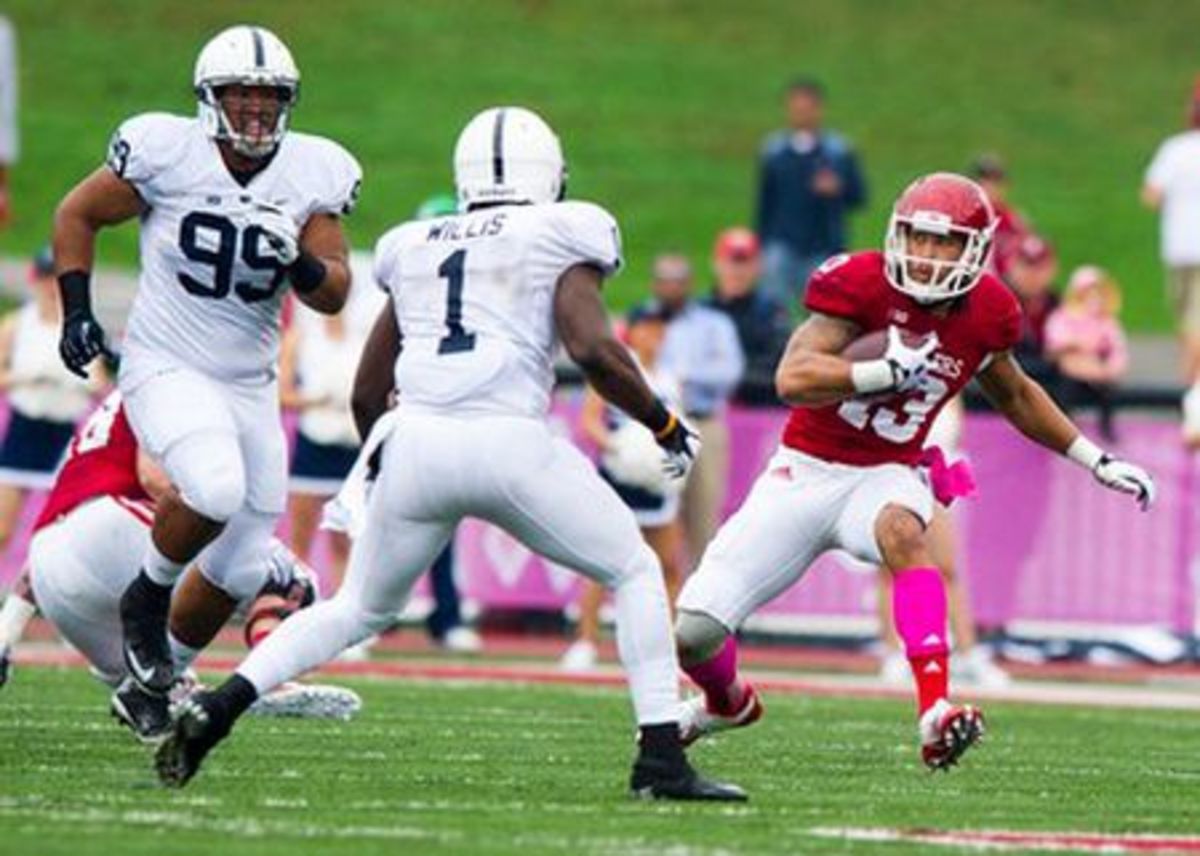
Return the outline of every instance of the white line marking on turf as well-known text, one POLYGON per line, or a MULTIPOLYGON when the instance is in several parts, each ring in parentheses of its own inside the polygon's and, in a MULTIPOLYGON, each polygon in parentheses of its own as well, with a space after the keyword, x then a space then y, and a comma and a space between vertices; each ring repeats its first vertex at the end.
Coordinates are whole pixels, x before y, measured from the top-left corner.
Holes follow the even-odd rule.
POLYGON ((1036 850, 1058 852, 1064 851, 1115 854, 1136 853, 1159 854, 1200 854, 1200 837, 1190 836, 1147 834, 1121 834, 1082 832, 1046 832, 1003 830, 956 830, 835 827, 816 827, 807 831, 814 836, 852 841, 889 842, 907 842, 981 850, 1036 850))
POLYGON ((159 810, 127 810, 123 811, 94 808, 78 810, 16 808, 0 805, 0 817, 22 817, 85 825, 126 825, 204 831, 250 838, 313 838, 451 841, 463 839, 462 833, 454 830, 432 830, 409 826, 355 825, 327 825, 242 817, 210 818, 188 813, 159 810))

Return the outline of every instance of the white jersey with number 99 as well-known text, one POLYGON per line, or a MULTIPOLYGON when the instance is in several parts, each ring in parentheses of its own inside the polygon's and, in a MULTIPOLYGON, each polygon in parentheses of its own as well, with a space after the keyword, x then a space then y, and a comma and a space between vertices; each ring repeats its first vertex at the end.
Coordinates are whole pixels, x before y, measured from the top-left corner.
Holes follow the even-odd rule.
POLYGON ((392 296, 403 344, 394 371, 401 407, 450 414, 478 413, 543 416, 548 408, 553 382, 552 357, 558 341, 553 312, 554 296, 561 274, 576 264, 592 264, 608 276, 622 264, 619 232, 615 221, 604 209, 587 202, 563 202, 539 205, 509 205, 483 208, 461 215, 407 223, 387 232, 378 242, 375 253, 375 279, 392 296))

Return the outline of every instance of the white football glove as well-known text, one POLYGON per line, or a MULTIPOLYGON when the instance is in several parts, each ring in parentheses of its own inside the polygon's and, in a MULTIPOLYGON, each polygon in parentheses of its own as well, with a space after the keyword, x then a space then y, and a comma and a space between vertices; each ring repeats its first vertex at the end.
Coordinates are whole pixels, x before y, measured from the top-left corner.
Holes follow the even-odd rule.
POLYGON ((892 373, 892 388, 901 393, 921 388, 927 376, 934 367, 932 356, 939 344, 936 333, 931 333, 923 344, 915 348, 905 345, 899 329, 893 325, 887 329, 888 344, 883 358, 887 363, 892 373))
POLYGON ((700 437, 681 419, 675 416, 674 423, 666 434, 655 438, 665 454, 663 469, 670 479, 685 479, 701 449, 700 437))
POLYGON ((1152 477, 1143 469, 1133 464, 1117 459, 1105 454, 1098 461, 1092 471, 1096 479, 1104 486, 1110 489, 1133 495, 1143 511, 1149 510, 1156 497, 1156 488, 1152 477))
POLYGON ((260 228, 271 253, 286 267, 290 267, 300 256, 299 235, 299 228, 293 218, 277 206, 260 201, 255 206, 250 218, 252 223, 260 228))

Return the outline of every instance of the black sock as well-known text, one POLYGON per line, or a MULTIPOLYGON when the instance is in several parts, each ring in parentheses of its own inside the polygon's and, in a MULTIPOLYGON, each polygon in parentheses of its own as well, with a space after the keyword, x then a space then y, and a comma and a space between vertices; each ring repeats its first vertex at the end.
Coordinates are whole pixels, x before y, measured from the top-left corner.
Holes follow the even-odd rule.
POLYGON ((139 596, 157 602, 170 602, 173 586, 169 585, 165 586, 151 579, 143 567, 135 579, 134 584, 139 596))
POLYGON ((677 722, 663 723, 640 726, 639 746, 642 755, 674 762, 686 762, 679 736, 679 727, 677 722))
POLYGON ((223 731, 227 731, 233 724, 258 698, 258 693, 252 683, 236 672, 222 684, 212 695, 210 712, 218 722, 223 731))

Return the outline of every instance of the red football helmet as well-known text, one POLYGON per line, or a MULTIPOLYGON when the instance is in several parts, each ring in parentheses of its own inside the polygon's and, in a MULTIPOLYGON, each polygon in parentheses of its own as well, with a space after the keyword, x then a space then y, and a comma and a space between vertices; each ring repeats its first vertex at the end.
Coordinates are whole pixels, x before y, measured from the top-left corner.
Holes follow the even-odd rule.
POLYGON ((933 303, 963 295, 976 285, 987 264, 997 220, 993 209, 983 189, 973 181, 958 174, 942 172, 922 176, 908 186, 897 199, 888 226, 885 242, 885 268, 887 280, 893 287, 923 303, 933 303), (950 260, 931 259, 909 254, 908 237, 913 231, 942 235, 957 233, 966 240, 958 258, 950 260), (924 282, 913 277, 909 268, 916 265, 933 272, 924 282))

